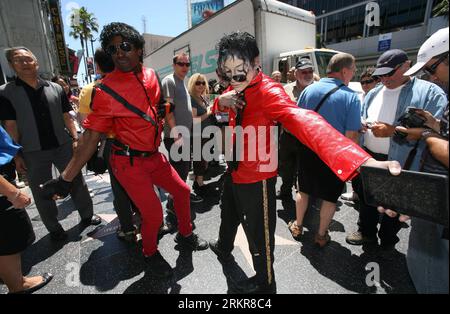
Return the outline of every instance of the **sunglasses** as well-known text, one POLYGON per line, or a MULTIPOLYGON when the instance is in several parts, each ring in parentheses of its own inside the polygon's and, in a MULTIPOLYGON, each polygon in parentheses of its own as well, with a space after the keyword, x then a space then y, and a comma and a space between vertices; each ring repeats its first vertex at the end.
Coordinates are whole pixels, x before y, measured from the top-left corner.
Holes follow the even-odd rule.
POLYGON ((370 84, 376 81, 373 79, 368 79, 370 80, 365 80, 360 82, 361 86, 362 85, 370 84))
POLYGON ((396 72, 405 62, 402 63, 398 65, 390 72, 386 74, 381 75, 377 75, 377 77, 382 78, 388 77, 392 77, 396 72))
POLYGON ((236 82, 245 82, 247 79, 247 75, 245 74, 238 74, 240 75, 235 75, 231 77, 224 75, 222 77, 223 80, 227 82, 231 82, 233 79, 236 82))
POLYGON ((201 85, 206 86, 206 82, 202 81, 196 81, 195 84, 196 86, 200 86, 201 85))
POLYGON ((429 67, 424 67, 423 70, 426 74, 430 76, 435 74, 438 66, 448 57, 448 54, 442 56, 433 64, 429 67))
POLYGON ((312 70, 301 70, 300 73, 304 75, 308 74, 312 74, 315 72, 312 70))
POLYGON ((114 45, 111 45, 107 47, 106 51, 109 55, 113 55, 117 53, 119 48, 121 50, 124 52, 129 52, 133 49, 133 45, 131 43, 127 42, 122 42, 122 43, 114 45))
POLYGON ((191 63, 187 62, 186 63, 184 62, 176 62, 175 64, 181 67, 190 67, 191 63))

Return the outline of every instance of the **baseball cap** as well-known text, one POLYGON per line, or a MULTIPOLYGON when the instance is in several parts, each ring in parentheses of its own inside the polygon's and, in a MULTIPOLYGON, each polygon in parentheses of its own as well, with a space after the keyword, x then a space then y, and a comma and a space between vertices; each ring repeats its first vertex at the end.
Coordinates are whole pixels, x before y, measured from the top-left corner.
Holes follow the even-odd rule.
POLYGON ((407 76, 414 75, 423 68, 426 63, 427 63, 434 57, 449 51, 449 27, 440 29, 436 32, 429 38, 424 42, 419 50, 417 58, 417 63, 403 75, 407 76))
POLYGON ((387 51, 380 56, 377 62, 376 69, 372 75, 374 76, 383 75, 387 74, 394 70, 396 66, 405 62, 408 61, 408 57, 406 53, 402 50, 398 49, 393 49, 387 51))
POLYGON ((304 70, 302 69, 314 68, 314 67, 310 59, 308 58, 300 58, 295 67, 297 69, 304 70))

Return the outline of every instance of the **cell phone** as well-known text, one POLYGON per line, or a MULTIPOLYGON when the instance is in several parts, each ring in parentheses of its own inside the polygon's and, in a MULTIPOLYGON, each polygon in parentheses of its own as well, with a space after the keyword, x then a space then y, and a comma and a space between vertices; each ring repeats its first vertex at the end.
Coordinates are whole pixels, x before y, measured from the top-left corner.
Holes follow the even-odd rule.
POLYGON ((373 126, 374 122, 366 122, 365 125, 367 129, 371 129, 373 126))
POLYGON ((435 174, 403 170, 399 176, 394 176, 390 174, 389 170, 385 169, 363 166, 361 169, 361 178, 363 186, 364 196, 367 204, 375 207, 380 206, 397 211, 398 213, 419 218, 439 224, 448 227, 449 223, 449 207, 448 176, 435 174))

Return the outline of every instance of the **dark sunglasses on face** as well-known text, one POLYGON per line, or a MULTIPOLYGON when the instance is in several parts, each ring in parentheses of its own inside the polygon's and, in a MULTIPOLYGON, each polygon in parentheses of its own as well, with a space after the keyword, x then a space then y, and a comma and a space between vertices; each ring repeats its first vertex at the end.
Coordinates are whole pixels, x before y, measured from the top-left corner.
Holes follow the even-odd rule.
POLYGON ((196 81, 195 84, 196 86, 200 86, 201 85, 206 86, 206 82, 202 81, 196 81))
POLYGON ((129 52, 131 51, 133 47, 131 43, 127 42, 122 42, 122 43, 114 45, 109 45, 111 46, 107 47, 106 51, 109 55, 113 55, 116 54, 119 48, 124 52, 129 52))
POLYGON ((400 63, 402 64, 397 65, 392 71, 386 74, 382 75, 377 75, 379 78, 392 77, 396 72, 404 63, 400 63))
POLYGON ((368 79, 370 80, 365 80, 360 82, 361 86, 362 85, 370 84, 376 81, 373 79, 368 79))
POLYGON ((423 68, 423 72, 424 72, 428 75, 434 75, 436 72, 437 67, 448 57, 448 53, 447 55, 442 56, 433 64, 429 67, 425 67, 423 68))
POLYGON ((315 72, 312 70, 301 70, 301 72, 300 70, 301 74, 305 75, 308 74, 312 74, 315 72))
POLYGON ((186 63, 184 62, 176 62, 175 64, 181 67, 190 67, 191 63, 187 62, 186 63))
POLYGON ((247 75, 245 74, 238 74, 240 75, 235 75, 231 77, 224 75, 222 77, 223 80, 227 82, 231 82, 233 79, 236 82, 245 82, 247 79, 247 75))

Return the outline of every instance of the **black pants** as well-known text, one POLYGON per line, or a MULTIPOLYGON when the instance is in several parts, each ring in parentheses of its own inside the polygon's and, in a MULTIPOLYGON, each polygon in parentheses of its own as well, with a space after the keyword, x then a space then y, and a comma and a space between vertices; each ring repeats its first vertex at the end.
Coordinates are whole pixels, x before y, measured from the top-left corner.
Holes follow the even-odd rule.
POLYGON ((251 184, 234 184, 230 174, 225 174, 224 186, 221 203, 221 223, 219 233, 219 243, 223 251, 229 252, 233 251, 235 238, 239 224, 242 224, 248 240, 258 283, 264 285, 271 285, 275 284, 275 278, 273 266, 274 259, 276 216, 276 198, 275 191, 276 177, 263 181, 251 184))
MULTIPOLYGON (((373 207, 366 204, 364 196, 362 182, 359 176, 352 180, 356 188, 356 193, 358 194, 360 201, 360 205, 358 225, 358 229, 365 237, 377 237, 377 232, 382 245, 388 245, 397 243, 399 240, 397 234, 401 227, 398 217, 392 218, 385 214, 381 215, 381 222, 380 219, 380 214, 375 206, 373 207), (380 221, 380 228, 378 232, 377 226, 380 221)), ((364 148, 374 159, 381 161, 386 161, 388 156, 375 153, 365 148, 364 148)))
POLYGON ((110 176, 110 181, 114 199, 113 204, 116 212, 123 232, 129 232, 134 230, 133 217, 133 212, 138 212, 138 210, 129 197, 126 191, 120 184, 115 177, 113 172, 111 168, 110 161, 111 147, 114 139, 107 139, 104 152, 104 157, 107 162, 108 172, 110 176))
MULTIPOLYGON (((175 161, 171 158, 170 151, 173 144, 174 146, 174 139, 172 138, 164 138, 164 144, 166 149, 169 153, 169 161, 170 163, 174 168, 175 169, 182 180, 185 181, 187 180, 190 168, 190 160, 188 161, 181 160, 179 161, 175 161)), ((185 143, 185 145, 191 145, 186 143, 185 143)))
MULTIPOLYGON (((169 156, 169 161, 172 166, 176 171, 182 180, 186 182, 187 181, 190 169, 191 161, 186 161, 182 160, 178 161, 174 161, 171 157, 170 151, 172 146, 173 144, 174 146, 174 139, 172 138, 164 138, 164 144, 169 156)), ((176 216, 169 212, 168 213, 168 220, 175 224, 177 223, 177 219, 176 216)), ((196 213, 192 206, 191 207, 191 220, 193 223, 196 218, 196 213)), ((191 146, 189 143, 190 147, 190 153, 191 151, 191 146)), ((168 202, 172 202, 171 198, 168 202)))
MULTIPOLYGON (((197 162, 194 158, 193 165, 193 171, 195 176, 205 176, 208 166, 208 162, 204 160, 203 155, 202 153, 201 155, 201 160, 197 160, 197 162)), ((201 142, 201 150, 203 150, 204 145, 211 139, 207 138, 204 138, 198 139, 198 138, 195 140, 200 140, 201 142)))
POLYGON ((282 185, 280 189, 280 194, 285 195, 292 196, 292 187, 295 186, 298 169, 299 160, 299 156, 298 147, 299 143, 298 139, 291 134, 283 130, 280 136, 279 145, 279 174, 282 179, 282 185))

